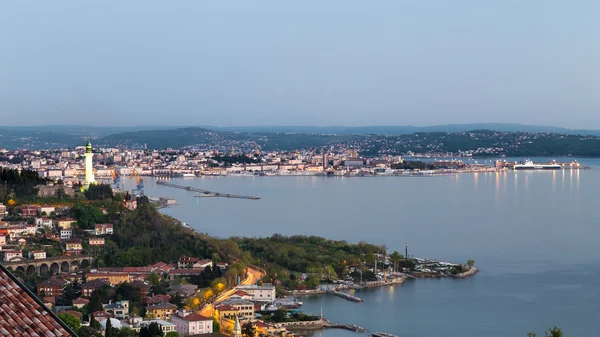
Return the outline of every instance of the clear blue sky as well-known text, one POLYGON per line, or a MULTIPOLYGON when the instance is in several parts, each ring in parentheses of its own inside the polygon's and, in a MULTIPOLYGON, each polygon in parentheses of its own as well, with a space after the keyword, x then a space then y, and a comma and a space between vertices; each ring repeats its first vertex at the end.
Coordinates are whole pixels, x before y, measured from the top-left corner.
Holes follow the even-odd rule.
POLYGON ((0 5, 0 125, 86 124, 91 125, 318 125, 422 125, 481 122, 512 122, 582 128, 600 128, 600 1, 506 0, 440 1, 377 0, 261 1, 64 1, 2 1, 0 5))

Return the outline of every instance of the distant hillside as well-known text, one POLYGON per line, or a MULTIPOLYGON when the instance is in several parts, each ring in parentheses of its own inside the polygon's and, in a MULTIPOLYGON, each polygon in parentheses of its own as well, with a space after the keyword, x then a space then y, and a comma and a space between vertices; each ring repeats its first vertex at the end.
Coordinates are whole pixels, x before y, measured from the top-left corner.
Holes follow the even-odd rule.
POLYGON ((301 148, 311 148, 339 142, 348 141, 358 136, 347 135, 343 136, 297 133, 274 133, 258 132, 254 133, 242 132, 215 131, 203 128, 191 127, 167 130, 159 130, 128 132, 110 135, 96 141, 99 146, 140 148, 145 146, 150 149, 179 148, 189 146, 193 146, 201 148, 215 148, 222 147, 227 149, 233 146, 244 149, 253 149, 258 146, 263 150, 293 150, 301 148))
POLYGON ((531 125, 508 123, 473 123, 471 124, 455 124, 424 126, 363 126, 355 127, 333 126, 322 127, 306 126, 259 126, 237 127, 207 127, 215 130, 245 132, 290 132, 313 133, 336 134, 365 134, 388 135, 397 135, 410 134, 420 132, 462 132, 474 130, 489 130, 505 132, 525 132, 548 133, 574 134, 593 135, 600 135, 600 130, 578 130, 558 127, 531 125))
POLYGON ((272 133, 262 132, 258 133, 213 131, 201 128, 183 128, 171 130, 139 131, 108 136, 99 140, 98 145, 140 148, 146 144, 149 149, 181 148, 191 146, 202 149, 217 149, 228 152, 232 146, 239 151, 247 153, 258 147, 263 150, 277 150, 292 151, 298 149, 316 149, 325 147, 356 148, 364 156, 377 156, 385 154, 426 153, 449 153, 453 154, 468 153, 475 156, 591 156, 596 157, 600 156, 600 137, 587 135, 569 135, 554 133, 516 132, 504 132, 485 130, 479 130, 460 132, 419 132, 401 135, 341 135, 301 133, 272 133))
POLYGON ((355 148, 363 155, 401 154, 410 151, 417 153, 429 153, 471 151, 476 155, 553 156, 567 155, 580 156, 600 156, 600 137, 600 131, 579 131, 561 128, 513 124, 465 124, 422 127, 404 126, 336 127, 271 127, 221 128, 215 130, 204 127, 173 128, 165 126, 146 130, 151 127, 126 127, 120 128, 73 126, 24 127, 0 127, 0 148, 14 149, 19 148, 36 149, 69 148, 84 144, 86 138, 91 134, 94 146, 159 149, 176 148, 216 149, 228 153, 233 148, 240 152, 251 152, 260 147, 261 151, 330 148, 355 148))
POLYGON ((79 144, 84 144, 84 137, 80 137, 64 133, 47 130, 43 131, 37 130, 22 129, 6 128, 0 127, 0 148, 13 149, 43 149, 62 148, 73 147, 79 144))

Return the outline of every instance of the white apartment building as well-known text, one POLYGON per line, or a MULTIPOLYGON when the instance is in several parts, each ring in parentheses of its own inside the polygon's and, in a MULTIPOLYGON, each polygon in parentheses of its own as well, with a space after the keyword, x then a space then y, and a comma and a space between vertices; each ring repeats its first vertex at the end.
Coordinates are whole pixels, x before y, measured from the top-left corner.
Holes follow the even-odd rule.
POLYGON ((238 286, 237 289, 244 291, 251 295, 253 301, 260 301, 271 302, 275 300, 276 296, 276 291, 275 286, 269 284, 265 284, 261 286, 256 285, 238 286))
POLYGON ((175 328, 178 333, 182 336, 196 335, 201 334, 212 334, 213 330, 213 319, 194 313, 189 313, 184 311, 171 316, 171 323, 175 324, 175 328))

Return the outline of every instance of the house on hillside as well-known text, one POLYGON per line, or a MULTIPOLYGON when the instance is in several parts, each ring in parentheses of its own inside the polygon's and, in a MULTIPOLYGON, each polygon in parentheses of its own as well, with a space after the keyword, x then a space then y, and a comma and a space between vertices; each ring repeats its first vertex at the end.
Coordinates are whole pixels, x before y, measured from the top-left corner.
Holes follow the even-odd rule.
POLYGON ((178 268, 181 269, 194 269, 205 268, 209 266, 212 268, 213 264, 211 260, 205 259, 196 258, 196 257, 183 256, 179 258, 178 263, 178 268))
POLYGON ((4 256, 3 261, 8 262, 14 261, 16 260, 23 259, 22 251, 20 250, 5 250, 4 252, 4 256))
POLYGON ((63 280, 54 277, 47 280, 41 282, 36 285, 37 291, 38 296, 59 297, 63 295, 63 291, 67 283, 63 280))
POLYGON ((34 250, 29 252, 29 259, 33 259, 37 260, 42 259, 46 259, 46 252, 42 250, 34 250))
POLYGON ((113 224, 96 224, 95 227, 95 235, 112 235, 113 233, 113 224))
POLYGON ((173 304, 169 303, 162 303, 158 304, 150 305, 146 306, 146 317, 153 319, 161 319, 170 320, 172 314, 176 312, 177 306, 173 304))

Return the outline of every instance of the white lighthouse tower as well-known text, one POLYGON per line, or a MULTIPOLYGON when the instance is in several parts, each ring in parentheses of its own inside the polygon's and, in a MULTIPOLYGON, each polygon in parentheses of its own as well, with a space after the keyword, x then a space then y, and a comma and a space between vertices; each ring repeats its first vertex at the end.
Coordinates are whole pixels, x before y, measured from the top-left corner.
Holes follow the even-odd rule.
POLYGON ((95 183, 95 181, 93 171, 93 162, 92 160, 93 156, 92 149, 92 145, 89 138, 88 137, 88 141, 86 145, 85 158, 85 186, 86 190, 88 188, 90 184, 95 183))

